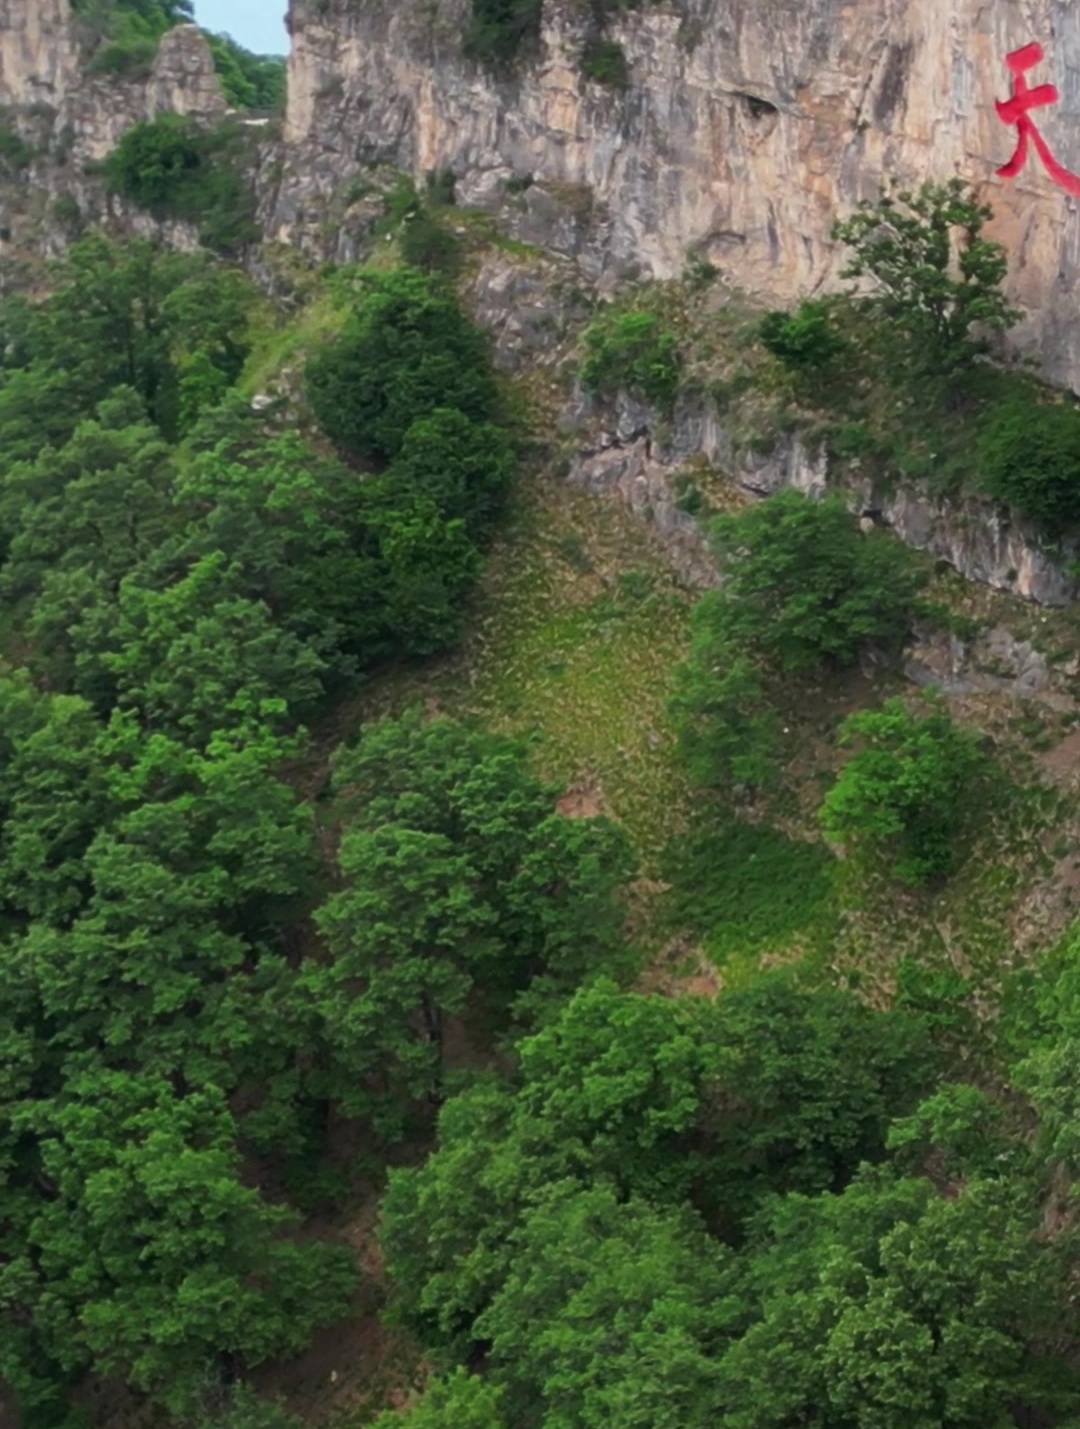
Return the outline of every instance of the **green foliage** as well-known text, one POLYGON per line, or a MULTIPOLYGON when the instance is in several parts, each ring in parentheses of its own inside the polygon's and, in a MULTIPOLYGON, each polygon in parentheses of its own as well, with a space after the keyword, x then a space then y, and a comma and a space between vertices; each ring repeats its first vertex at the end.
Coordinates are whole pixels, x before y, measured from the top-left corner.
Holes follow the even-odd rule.
POLYGON ((257 55, 247 50, 226 34, 205 34, 212 53, 225 96, 230 106, 241 109, 280 112, 284 107, 286 95, 286 62, 283 57, 257 55))
POLYGON ((438 207, 454 206, 456 199, 456 177, 452 168, 446 167, 438 170, 428 171, 425 182, 425 196, 428 202, 438 207))
POLYGON ((471 0, 471 9, 463 40, 463 50, 467 57, 496 71, 504 72, 512 69, 518 60, 529 55, 539 42, 543 0, 471 0))
POLYGON ((806 990, 785 973, 772 973, 731 991, 717 1002, 713 1031, 718 1047, 717 1081, 726 1089, 726 1124, 721 1125, 711 1167, 717 1212, 735 1232, 750 1218, 767 1193, 833 1191, 842 1188, 863 1162, 881 1159, 890 1119, 913 1109, 932 1078, 935 1060, 923 1028, 903 1013, 875 1014, 850 994, 827 988, 806 990))
POLYGON ((701 599, 693 612, 691 651, 677 670, 669 708, 679 739, 681 752, 694 778, 704 785, 765 787, 774 780, 782 741, 779 720, 767 701, 762 676, 752 660, 730 643, 726 629, 725 596, 711 592, 701 599))
POLYGON ((794 1423, 881 1429, 1009 1429, 1015 1422, 1011 1406, 1077 1408, 1076 1384, 1066 1387, 1031 1347, 1046 1333, 1059 1334, 1070 1320, 1054 1250, 1034 1234, 1036 1217, 1019 1192, 1009 1193, 996 1182, 972 1181, 946 1199, 927 1180, 897 1180, 883 1170, 863 1174, 840 1197, 788 1197, 767 1209, 748 1269, 749 1325, 720 1361, 719 1380, 725 1411, 717 1420, 726 1429, 780 1429, 794 1423))
POLYGON ((917 192, 887 190, 876 202, 864 201, 852 218, 835 226, 833 237, 851 247, 853 256, 843 275, 856 278, 869 277, 878 289, 872 302, 893 327, 903 346, 903 361, 912 373, 936 379, 950 389, 963 379, 977 359, 988 351, 988 334, 1005 332, 1020 316, 1007 302, 1001 289, 1008 269, 1005 247, 983 237, 983 229, 992 214, 962 179, 953 179, 944 184, 926 183, 917 192))
POLYGON ((349 455, 382 463, 396 457, 412 424, 438 408, 453 408, 477 423, 490 420, 495 410, 496 392, 484 335, 468 321, 453 291, 436 277, 404 268, 387 274, 364 274, 362 295, 340 338, 311 357, 305 371, 306 392, 314 414, 329 437, 349 455))
POLYGON ((973 813, 985 799, 991 765, 976 735, 955 725, 944 706, 932 706, 924 715, 912 714, 900 699, 889 699, 879 711, 865 711, 848 717, 841 729, 841 742, 861 746, 846 764, 822 805, 820 819, 827 836, 843 844, 854 858, 885 864, 901 882, 917 885, 950 875, 960 860, 963 839, 970 830, 973 813))
MULTIPOLYGON (((132 388, 142 403, 142 415, 155 422, 166 439, 173 440, 192 424, 207 402, 236 381, 247 353, 246 331, 256 293, 244 275, 215 266, 207 255, 170 253, 140 239, 115 247, 96 234, 79 240, 51 270, 52 292, 41 304, 24 308, 16 301, 7 313, 14 326, 0 369, 0 448, 6 469, 16 462, 46 460, 44 447, 62 447, 117 387, 132 388), (198 390, 191 380, 194 363, 203 364, 203 386, 198 390)), ((116 415, 110 422, 135 425, 141 417, 116 415)))
POLYGON ((1031 1023, 1022 1030, 1021 1047, 1013 1073, 1014 1083, 1029 1096, 1040 1119, 1036 1150, 1042 1161, 1063 1168, 1072 1180, 1080 1171, 1080 1078, 1076 1075, 1080 1062, 1080 930, 1074 925, 1065 937, 1063 945, 1034 985, 1026 1008, 1031 1023))
POLYGON ((1080 411, 1068 400, 1038 400, 1035 391, 1021 391, 1010 401, 992 407, 981 425, 977 450, 978 473, 983 490, 1055 535, 1073 530, 1080 521, 1080 411))
POLYGON ((557 1183, 527 1215, 512 1240, 510 1272, 494 1300, 477 1322, 476 1335, 487 1345, 492 1377, 504 1388, 507 1420, 526 1429, 562 1421, 589 1429, 626 1429, 645 1424, 661 1429, 712 1429, 720 1406, 714 1358, 734 1311, 727 1289, 723 1254, 690 1214, 656 1210, 640 1200, 620 1201, 607 1186, 582 1191, 572 1184, 557 1183))
POLYGON ((587 391, 609 397, 621 390, 661 407, 670 407, 677 393, 681 369, 677 338, 657 314, 645 311, 618 311, 608 307, 591 323, 584 336, 585 350, 580 369, 581 380, 587 391))
POLYGON ((955 1179, 981 1175, 991 1177, 1015 1170, 1024 1150, 1006 1138, 1004 1108, 984 1091, 966 1084, 947 1083, 920 1105, 912 1116, 895 1121, 888 1134, 888 1144, 897 1165, 916 1171, 925 1169, 937 1179, 955 1179))
POLYGON ((848 345, 836 328, 833 304, 826 300, 806 299, 792 312, 772 311, 760 323, 759 334, 762 342, 768 351, 805 380, 810 379, 816 387, 833 374, 840 359, 847 353, 848 345))
POLYGON ((403 260, 408 264, 425 272, 455 275, 460 267, 461 250, 458 238, 424 207, 404 222, 401 230, 400 249, 403 260))
POLYGON ((784 491, 739 513, 717 518, 712 527, 713 543, 724 564, 725 582, 720 594, 704 603, 694 631, 706 660, 726 642, 749 651, 776 671, 791 675, 823 663, 846 667, 856 662, 861 651, 872 645, 895 653, 906 639, 924 577, 912 552, 883 532, 864 535, 838 496, 814 502, 794 491, 784 491))
POLYGON ((582 72, 587 78, 616 89, 625 89, 629 81, 629 70, 624 50, 617 41, 605 36, 594 36, 587 40, 582 50, 580 62, 582 72))
POLYGON ((458 1369, 444 1380, 435 1382, 427 1388, 419 1401, 404 1412, 387 1412, 374 1421, 372 1429, 503 1429, 504 1423, 500 1409, 503 1390, 487 1380, 458 1369))
POLYGON ((95 1071, 71 1082, 63 1102, 32 1102, 15 1116, 15 1128, 36 1140, 36 1171, 53 1193, 35 1206, 24 1202, 15 1213, 24 1248, 0 1273, 2 1299, 32 1316, 53 1360, 69 1374, 92 1362, 104 1373, 119 1373, 174 1407, 182 1403, 206 1365, 230 1356, 239 1364, 255 1365, 280 1349, 302 1347, 314 1325, 340 1314, 353 1279, 347 1256, 327 1246, 300 1247, 276 1233, 287 1217, 241 1183, 231 1118, 217 1089, 177 1096, 164 1080, 95 1071))
POLYGON ((620 935, 623 913, 615 893, 629 871, 628 844, 620 829, 604 820, 571 820, 553 812, 554 794, 529 771, 522 745, 442 720, 426 723, 416 713, 369 728, 357 749, 341 755, 335 777, 345 802, 347 822, 337 857, 343 884, 316 916, 332 959, 307 975, 307 988, 328 1030, 336 1065, 334 1095, 344 1105, 365 1106, 377 1079, 415 1097, 439 1085, 444 1030, 448 1017, 461 1013, 474 989, 504 1007, 535 978, 566 990, 590 970, 617 967, 627 959, 620 935))
POLYGON ((105 176, 112 190, 160 219, 171 218, 196 225, 202 244, 222 253, 236 254, 259 236, 254 220, 255 196, 243 167, 241 131, 227 124, 208 131, 183 115, 168 114, 130 127, 105 162, 105 176))
POLYGON ((192 0, 71 0, 73 10, 83 23, 95 45, 90 67, 96 71, 138 77, 149 74, 161 35, 175 24, 189 22, 194 18, 192 0))
POLYGON ((32 148, 10 124, 2 123, 0 127, 0 165, 9 177, 16 177, 30 165, 34 157, 32 148))
POLYGON ((240 1383, 226 1388, 218 1384, 210 1385, 186 1411, 182 1423, 191 1429, 301 1429, 302 1421, 286 1411, 280 1403, 258 1397, 248 1385, 240 1383))
POLYGON ((925 1041, 908 1018, 871 1013, 847 994, 808 992, 774 976, 742 992, 725 994, 717 1004, 621 992, 608 982, 581 990, 552 1022, 519 1045, 519 1074, 515 1091, 484 1080, 446 1103, 439 1121, 439 1146, 422 1167, 392 1172, 382 1214, 382 1240, 397 1293, 396 1312, 426 1343, 463 1353, 482 1333, 475 1323, 513 1271, 516 1230, 552 1185, 571 1181, 582 1187, 611 1186, 621 1201, 636 1195, 673 1209, 692 1196, 714 1223, 737 1237, 762 1194, 794 1188, 818 1191, 843 1185, 862 1159, 882 1155, 889 1116, 911 1110, 926 1085, 931 1064, 925 1041))

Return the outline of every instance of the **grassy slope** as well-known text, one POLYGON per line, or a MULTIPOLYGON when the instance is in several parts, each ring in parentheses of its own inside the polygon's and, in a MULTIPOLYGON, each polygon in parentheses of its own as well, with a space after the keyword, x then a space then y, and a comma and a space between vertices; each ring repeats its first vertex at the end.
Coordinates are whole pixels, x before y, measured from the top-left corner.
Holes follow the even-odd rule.
MULTIPOLYGON (((938 892, 906 893, 883 881, 857 886, 837 875, 840 865, 818 836, 815 808, 841 758, 834 729, 843 715, 905 687, 896 675, 857 676, 843 684, 807 689, 792 729, 792 773, 777 805, 734 812, 687 784, 663 709, 674 667, 685 652, 693 595, 676 579, 650 530, 615 501, 576 490, 540 464, 524 474, 492 551, 461 649, 423 667, 389 671, 345 701, 314 732, 307 787, 320 788, 331 750, 368 720, 416 701, 508 731, 534 734, 536 763, 562 788, 570 813, 608 812, 626 825, 642 859, 636 926, 652 955, 647 984, 706 993, 765 964, 801 957, 812 974, 851 983, 875 1001, 891 995, 902 960, 920 967, 926 983, 944 974, 945 996, 991 1014, 1018 949, 1028 958, 1048 947, 1071 916, 1080 878, 1080 819, 1073 811, 1075 711, 1002 695, 953 700, 957 716, 994 735, 1010 769, 1010 786, 984 822, 979 842, 959 876, 938 892)), ((410 1378, 410 1350, 361 1317, 318 1341, 297 1365, 282 1366, 274 1381, 313 1424, 361 1425, 386 1390, 410 1378)), ((1017 602, 945 580, 939 593, 943 602, 1056 652, 1074 649, 1076 619, 1070 612, 1044 617, 1017 602)), ((267 335, 256 349, 243 386, 252 394, 340 323, 340 308, 318 295, 292 323, 267 335)), ((371 1202, 356 1210, 344 1231, 369 1255, 371 1202)), ((725 337, 737 336, 744 315, 737 312, 725 337)))

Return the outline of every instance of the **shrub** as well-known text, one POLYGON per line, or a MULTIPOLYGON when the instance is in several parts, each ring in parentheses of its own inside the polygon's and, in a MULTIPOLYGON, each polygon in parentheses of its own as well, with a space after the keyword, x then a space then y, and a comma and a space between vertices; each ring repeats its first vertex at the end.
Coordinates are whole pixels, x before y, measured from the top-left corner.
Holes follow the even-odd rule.
POLYGON ((467 57, 496 70, 508 70, 522 56, 535 48, 539 40, 542 12, 542 0, 472 0, 470 17, 463 40, 463 50, 467 57))
POLYGON ((425 197, 430 204, 441 207, 452 206, 456 203, 456 176, 451 168, 445 167, 439 170, 432 170, 427 173, 425 181, 425 197))
POLYGON ((618 89, 626 88, 629 78, 629 70, 625 54, 619 42, 607 37, 593 37, 587 40, 583 48, 580 61, 582 73, 587 77, 599 83, 618 89))
POLYGON ((619 312, 608 309, 598 316, 584 334, 585 353, 580 370, 581 383, 591 393, 610 396, 620 390, 659 406, 670 406, 677 392, 682 366, 675 333, 664 327, 658 314, 636 310, 619 312))
POLYGON ((240 46, 227 34, 209 34, 205 35, 211 50, 226 99, 234 108, 278 111, 284 107, 286 92, 286 63, 283 57, 257 55, 240 46))
POLYGON ((106 180, 114 191, 160 218, 172 218, 197 225, 202 243, 220 252, 232 254, 259 236, 254 221, 255 194, 243 174, 239 149, 241 135, 228 124, 213 130, 202 130, 186 117, 171 114, 135 125, 125 133, 105 164, 106 180))
POLYGON ((155 120, 135 125, 124 134, 119 144, 106 161, 106 175, 115 189, 138 206, 162 214, 177 207, 190 205, 189 180, 204 166, 203 151, 198 132, 186 117, 168 113, 155 120))
POLYGON ((821 300, 804 300, 793 313, 774 311, 767 314, 760 324, 759 333, 762 342, 769 352, 790 368, 800 373, 820 371, 830 366, 846 348, 845 342, 833 325, 831 304, 821 300))
POLYGON ((193 20, 192 0, 71 0, 71 7, 96 46, 90 64, 92 71, 139 77, 147 75, 152 66, 161 36, 172 26, 193 20))
POLYGON ((0 124, 0 165, 8 174, 15 174, 29 167, 34 157, 34 151, 10 124, 0 124))
POLYGON ((1032 391, 991 408, 978 441, 977 458, 983 490, 1057 535, 1080 524, 1080 410, 1069 401, 1039 402, 1032 391))
POLYGON ((402 225, 400 241, 401 256, 407 264, 430 273, 440 273, 452 276, 459 270, 461 259, 460 243, 456 236, 424 209, 407 219, 402 225))
POLYGON ((838 496, 814 502, 796 491, 784 491, 738 514, 719 517, 711 528, 714 544, 725 563, 726 582, 721 592, 700 603, 701 620, 711 622, 712 637, 752 651, 778 671, 792 674, 826 662, 841 666, 851 665, 869 643, 894 651, 903 644, 918 606, 918 593, 926 578, 916 555, 884 531, 864 535, 838 496))
POLYGON ((887 864, 901 882, 915 886, 951 874, 959 861, 961 841, 985 787, 990 765, 975 735, 956 726, 944 705, 936 704, 923 716, 910 713, 899 698, 889 699, 879 711, 865 711, 849 717, 841 728, 841 743, 861 743, 861 747, 845 766, 821 807, 820 819, 827 836, 845 844, 856 857, 887 864))
POLYGON ((773 782, 780 742, 779 722, 764 692, 762 677, 751 660, 717 634, 713 608, 720 597, 710 592, 694 610, 692 649, 685 663, 678 668, 669 708, 679 739, 681 752, 695 780, 706 785, 740 785, 760 787, 773 782))

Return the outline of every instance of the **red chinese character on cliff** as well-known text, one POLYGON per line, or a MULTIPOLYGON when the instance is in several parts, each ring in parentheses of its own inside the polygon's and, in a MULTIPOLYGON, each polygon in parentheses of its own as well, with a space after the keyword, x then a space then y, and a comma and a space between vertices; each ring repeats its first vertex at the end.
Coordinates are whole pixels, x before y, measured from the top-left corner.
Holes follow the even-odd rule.
POLYGON ((1007 55, 1006 64, 1013 77, 1012 97, 1005 101, 996 101, 997 113, 1004 123, 1015 126, 1018 131, 1017 149, 1010 161, 996 171, 1000 176, 1014 177, 1025 167, 1031 143, 1051 178, 1069 194, 1080 197, 1080 179, 1057 161, 1030 114, 1032 110, 1057 103, 1060 97, 1058 89, 1052 83, 1030 87, 1026 75, 1045 58, 1043 47, 1037 43, 1032 43, 1007 55))

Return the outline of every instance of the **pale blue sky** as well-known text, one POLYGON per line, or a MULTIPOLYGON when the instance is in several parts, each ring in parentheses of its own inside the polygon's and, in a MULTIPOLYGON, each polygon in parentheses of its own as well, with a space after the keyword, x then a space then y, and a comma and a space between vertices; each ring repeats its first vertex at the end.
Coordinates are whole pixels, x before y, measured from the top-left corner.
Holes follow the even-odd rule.
POLYGON ((195 0, 196 19, 206 30, 229 33, 238 43, 257 53, 287 53, 288 43, 283 21, 288 0, 195 0))

